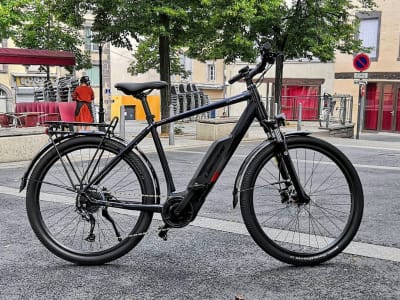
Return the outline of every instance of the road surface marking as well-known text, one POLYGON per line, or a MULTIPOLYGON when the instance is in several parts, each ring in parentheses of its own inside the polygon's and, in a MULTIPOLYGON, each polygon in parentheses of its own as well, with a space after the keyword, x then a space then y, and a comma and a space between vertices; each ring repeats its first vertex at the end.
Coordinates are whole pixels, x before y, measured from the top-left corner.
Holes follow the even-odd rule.
MULTIPOLYGON (((353 241, 343 252, 344 253, 367 257, 398 262, 400 262, 400 248, 390 247, 353 241)), ((192 226, 224 232, 248 236, 249 234, 244 224, 236 222, 211 218, 198 216, 191 224, 192 226)), ((18 189, 2 186, 0 186, 0 193, 17 197, 25 198, 25 192, 20 193, 18 189)), ((46 201, 61 202, 65 202, 68 198, 64 199, 62 196, 45 193, 44 197, 46 201)), ((161 215, 155 215, 154 218, 161 221, 161 215)), ((138 213, 133 211, 126 211, 127 214, 133 214, 138 213)))

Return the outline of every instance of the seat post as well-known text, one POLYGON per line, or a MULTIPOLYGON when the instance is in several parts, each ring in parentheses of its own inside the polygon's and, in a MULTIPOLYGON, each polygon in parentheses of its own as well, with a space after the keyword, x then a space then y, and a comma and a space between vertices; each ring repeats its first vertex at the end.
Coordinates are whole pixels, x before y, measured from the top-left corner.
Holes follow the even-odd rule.
POLYGON ((145 94, 140 94, 138 98, 139 98, 142 104, 146 117, 146 119, 149 125, 153 124, 154 122, 154 115, 151 113, 150 108, 147 101, 147 95, 145 94))

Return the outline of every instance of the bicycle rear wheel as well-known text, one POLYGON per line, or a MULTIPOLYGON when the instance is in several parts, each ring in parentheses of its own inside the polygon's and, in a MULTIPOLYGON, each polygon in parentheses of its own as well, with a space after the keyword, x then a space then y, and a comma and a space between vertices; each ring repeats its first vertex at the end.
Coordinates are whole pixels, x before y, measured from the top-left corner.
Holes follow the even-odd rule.
POLYGON ((95 186, 90 187, 85 197, 80 192, 88 182, 92 178, 102 170, 106 163, 116 156, 124 146, 117 141, 106 139, 103 142, 101 137, 88 136, 73 138, 57 145, 57 149, 53 148, 42 157, 33 170, 29 180, 26 199, 27 211, 30 223, 39 240, 54 254, 66 260, 77 264, 88 265, 98 265, 117 259, 135 247, 143 237, 140 233, 146 232, 152 220, 152 213, 131 211, 93 204, 87 201, 87 197, 99 200, 106 198, 150 204, 155 202, 154 188, 152 179, 145 165, 135 153, 130 152, 123 156, 121 161, 95 186))
POLYGON ((243 177, 241 188, 241 209, 243 218, 248 231, 259 246, 270 255, 286 263, 297 265, 314 265, 329 260, 341 252, 351 241, 355 235, 361 222, 363 209, 363 195, 362 186, 356 171, 345 155, 333 146, 319 139, 303 136, 287 137, 289 152, 301 184, 311 199, 309 203, 303 204, 296 203, 295 191, 290 181, 283 178, 281 173, 282 167, 278 165, 278 147, 272 144, 265 148, 257 154, 249 165, 243 177))

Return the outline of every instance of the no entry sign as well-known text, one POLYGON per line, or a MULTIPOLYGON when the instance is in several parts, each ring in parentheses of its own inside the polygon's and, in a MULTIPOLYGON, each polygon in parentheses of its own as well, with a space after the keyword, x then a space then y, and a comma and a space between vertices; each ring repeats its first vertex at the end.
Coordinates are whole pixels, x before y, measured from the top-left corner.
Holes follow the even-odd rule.
POLYGON ((353 65, 355 69, 361 72, 366 70, 369 68, 370 64, 370 59, 368 55, 363 53, 360 53, 355 56, 353 60, 353 65))

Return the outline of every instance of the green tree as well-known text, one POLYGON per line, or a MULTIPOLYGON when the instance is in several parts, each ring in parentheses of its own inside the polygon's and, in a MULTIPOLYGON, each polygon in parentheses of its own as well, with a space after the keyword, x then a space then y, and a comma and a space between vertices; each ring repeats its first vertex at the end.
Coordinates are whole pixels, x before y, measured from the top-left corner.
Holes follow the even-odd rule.
POLYGON ((224 59, 226 63, 232 63, 239 58, 245 61, 253 62, 256 58, 257 52, 256 36, 254 36, 250 25, 256 15, 258 2, 265 3, 264 20, 269 20, 274 12, 274 8, 283 0, 271 0, 267 1, 249 0, 208 0, 203 2, 205 8, 197 21, 200 24, 198 32, 188 42, 188 49, 187 53, 190 57, 199 59, 201 61, 212 59, 224 59))
POLYGON ((0 40, 5 39, 11 37, 14 33, 15 27, 21 24, 25 20, 26 16, 24 11, 28 4, 30 0, 0 0, 0 40))
MULTIPOLYGON (((155 69, 160 74, 160 63, 159 46, 159 42, 157 38, 153 37, 149 37, 144 39, 139 43, 137 48, 133 55, 134 61, 130 64, 128 68, 128 72, 133 75, 144 73, 151 69, 155 69)), ((177 47, 171 47, 170 52, 170 70, 171 75, 179 75, 186 79, 190 75, 190 71, 185 70, 184 66, 182 66, 180 59, 184 52, 181 48, 177 47)))
MULTIPOLYGON (((110 42, 116 46, 132 49, 131 38, 143 43, 139 48, 141 52, 135 57, 150 57, 154 58, 154 53, 143 51, 146 44, 152 41, 158 46, 158 55, 160 75, 160 79, 170 83, 171 66, 170 59, 170 54, 175 53, 175 49, 185 47, 188 41, 199 29, 196 25, 196 21, 200 19, 202 9, 204 6, 201 0, 192 1, 186 0, 164 1, 160 0, 156 1, 138 0, 125 1, 119 0, 113 1, 105 0, 93 1, 91 10, 95 18, 92 29, 96 32, 95 41, 101 41, 110 42)), ((163 119, 169 115, 169 90, 164 88, 161 92, 161 115, 163 119)), ((130 71, 139 70, 137 63, 130 71)), ((162 130, 163 134, 167 131, 167 127, 163 126, 162 130)), ((153 66, 157 68, 157 64, 153 66)))
POLYGON ((192 55, 201 59, 224 58, 227 63, 232 62, 237 58, 247 61, 253 61, 256 55, 258 55, 257 51, 250 51, 252 43, 258 47, 266 41, 271 42, 274 51, 279 54, 276 61, 275 88, 275 102, 280 103, 284 59, 301 58, 317 58, 324 62, 334 59, 336 49, 345 53, 355 53, 364 50, 356 36, 358 23, 354 13, 359 10, 367 11, 375 7, 375 0, 296 0, 291 2, 282 0, 256 1, 246 1, 247 7, 239 7, 240 1, 233 6, 229 6, 230 1, 220 0, 208 1, 217 7, 210 12, 210 29, 207 34, 211 33, 214 27, 214 42, 200 35, 197 40, 192 41, 191 48, 192 55), (223 10, 226 4, 228 9, 223 10))
MULTIPOLYGON (((31 0, 28 8, 25 9, 25 21, 16 28, 13 37, 17 46, 23 48, 58 50, 72 51, 77 59, 76 69, 88 68, 91 66, 90 53, 81 50, 81 46, 83 45, 83 41, 79 31, 80 28, 77 19, 71 17, 67 18, 64 14, 65 9, 64 5, 64 1, 50 0, 31 0)), ((68 68, 71 72, 73 68, 68 68)))
POLYGON ((277 56, 276 67, 275 101, 280 106, 283 68, 283 63, 285 58, 317 58, 324 62, 330 61, 334 59, 336 51, 352 54, 361 51, 365 51, 357 37, 358 22, 355 16, 355 12, 359 10, 369 10, 376 6, 374 0, 322 0, 318 1, 308 0, 295 0, 292 6, 285 5, 281 5, 279 19, 275 20, 271 30, 266 30, 262 22, 262 18, 252 24, 253 31, 259 35, 260 41, 266 39, 272 41, 274 49, 282 55, 277 56))
MULTIPOLYGON (((110 42, 116 46, 132 49, 131 38, 143 43, 139 48, 139 52, 136 56, 137 62, 131 71, 136 72, 143 71, 152 66, 157 68, 155 55, 145 51, 146 46, 153 42, 150 48, 154 50, 158 47, 159 68, 161 80, 170 81, 171 66, 170 59, 171 49, 184 48, 187 56, 202 60, 223 58, 227 64, 239 58, 245 61, 253 62, 258 54, 258 48, 266 41, 271 42, 274 51, 280 53, 277 59, 276 74, 276 87, 275 98, 279 103, 281 88, 284 58, 314 57, 326 61, 333 59, 336 49, 349 54, 361 50, 361 43, 356 38, 357 21, 354 14, 358 9, 368 10, 374 7, 374 0, 296 0, 292 1, 280 0, 198 0, 194 1, 184 0, 167 1, 125 0, 93 0, 85 2, 84 10, 90 8, 95 18, 92 29, 97 33, 93 40, 99 42, 110 42), (140 63, 141 59, 148 60, 140 63)), ((169 92, 162 90, 162 118, 168 116, 169 92)), ((66 0, 64 4, 75 8, 68 11, 69 16, 80 15, 78 0, 66 0)))

